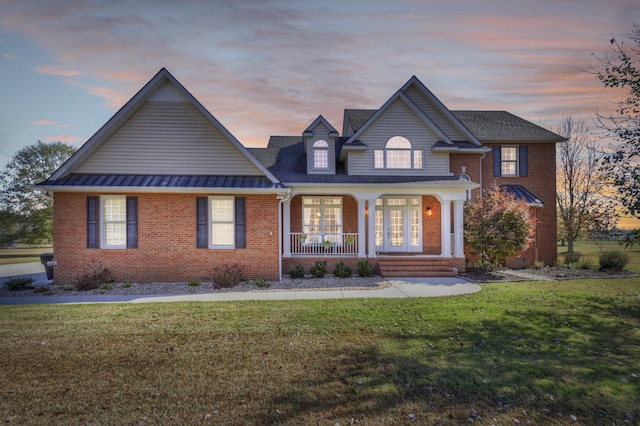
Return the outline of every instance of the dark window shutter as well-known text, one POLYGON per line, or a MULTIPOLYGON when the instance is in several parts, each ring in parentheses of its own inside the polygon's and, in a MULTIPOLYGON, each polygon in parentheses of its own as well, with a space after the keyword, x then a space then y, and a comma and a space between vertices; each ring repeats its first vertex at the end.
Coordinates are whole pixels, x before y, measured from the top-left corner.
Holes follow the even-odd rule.
POLYGON ((493 147, 493 174, 496 178, 497 177, 501 176, 501 145, 497 145, 493 147))
POLYGON ((87 248, 99 248, 99 226, 98 228, 99 220, 99 197, 95 196, 87 196, 87 248))
POLYGON ((196 225, 197 229, 197 248, 208 248, 208 197, 196 197, 197 215, 197 221, 196 225))
POLYGON ((138 248, 138 198, 134 196, 126 197, 126 234, 127 248, 138 248))
POLYGON ((519 146, 519 175, 525 177, 529 176, 528 175, 528 151, 527 146, 519 146))
POLYGON ((246 197, 235 197, 235 248, 246 248, 246 197))

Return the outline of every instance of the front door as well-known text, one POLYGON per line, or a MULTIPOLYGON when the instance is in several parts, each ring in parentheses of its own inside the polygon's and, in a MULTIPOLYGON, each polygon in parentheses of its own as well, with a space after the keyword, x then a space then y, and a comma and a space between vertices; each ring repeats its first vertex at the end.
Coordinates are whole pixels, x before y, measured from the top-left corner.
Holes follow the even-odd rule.
POLYGON ((376 246, 379 251, 388 252, 406 252, 421 251, 421 197, 382 197, 376 201, 376 246))

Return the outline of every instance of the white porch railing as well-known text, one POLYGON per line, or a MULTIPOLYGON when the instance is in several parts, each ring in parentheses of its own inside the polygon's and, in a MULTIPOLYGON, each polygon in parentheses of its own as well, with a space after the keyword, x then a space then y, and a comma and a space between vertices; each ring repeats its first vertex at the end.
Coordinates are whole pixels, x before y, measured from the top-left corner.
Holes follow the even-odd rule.
POLYGON ((342 233, 338 234, 290 233, 291 255, 357 255, 358 251, 358 233, 342 233))

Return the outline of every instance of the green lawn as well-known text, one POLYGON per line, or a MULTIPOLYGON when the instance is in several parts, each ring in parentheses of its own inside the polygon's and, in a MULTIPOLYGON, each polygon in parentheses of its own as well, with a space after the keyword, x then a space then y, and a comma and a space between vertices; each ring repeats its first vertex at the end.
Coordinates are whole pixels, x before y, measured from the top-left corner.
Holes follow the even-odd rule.
POLYGON ((0 420, 17 424, 229 424, 335 425, 466 424, 472 419, 478 424, 637 424, 640 413, 640 278, 486 284, 480 293, 450 298, 192 303, 0 306, 0 350, 4 367, 0 380, 0 420))
POLYGON ((50 246, 48 247, 39 247, 35 248, 31 247, 20 247, 13 249, 0 249, 0 265, 35 262, 40 262, 40 254, 52 252, 53 248, 50 246))
MULTIPOLYGON (((601 252, 606 251, 611 251, 618 250, 629 254, 630 262, 626 269, 636 272, 640 272, 640 244, 637 244, 631 247, 626 247, 618 242, 616 241, 605 241, 599 240, 595 241, 591 240, 581 240, 574 242, 574 251, 580 253, 584 257, 591 258, 595 266, 598 267, 598 257, 601 252)), ((560 263, 562 262, 564 253, 568 252, 566 245, 564 246, 558 245, 558 259, 560 263)))

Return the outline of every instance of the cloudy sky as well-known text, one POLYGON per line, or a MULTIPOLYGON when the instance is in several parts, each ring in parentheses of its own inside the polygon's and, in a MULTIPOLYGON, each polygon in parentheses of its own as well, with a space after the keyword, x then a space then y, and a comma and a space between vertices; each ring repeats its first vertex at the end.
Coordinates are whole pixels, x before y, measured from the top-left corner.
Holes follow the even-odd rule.
POLYGON ((264 0, 49 0, 0 0, 0 164, 4 164, 18 149, 38 141, 64 141, 78 146, 90 137, 161 68, 165 67, 246 146, 264 146, 270 135, 300 134, 320 113, 341 130, 343 108, 378 108, 414 74, 451 109, 504 109, 529 120, 551 126, 565 115, 578 115, 591 123, 595 110, 611 110, 614 93, 604 88, 588 71, 595 55, 607 54, 611 37, 624 37, 640 19, 640 3, 636 0, 390 0, 324 0, 320 1, 264 0))

